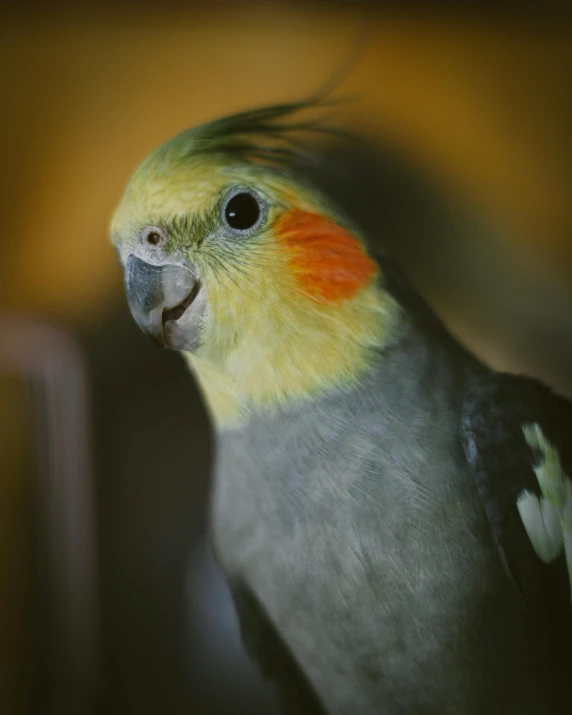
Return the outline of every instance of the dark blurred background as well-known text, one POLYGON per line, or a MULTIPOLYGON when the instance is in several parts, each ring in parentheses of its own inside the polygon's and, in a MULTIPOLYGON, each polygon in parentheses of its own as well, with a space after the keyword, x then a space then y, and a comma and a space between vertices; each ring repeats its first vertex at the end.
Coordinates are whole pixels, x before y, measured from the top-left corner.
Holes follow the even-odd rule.
POLYGON ((337 121, 364 137, 360 146, 326 146, 327 168, 313 176, 375 240, 385 244, 452 331, 492 366, 535 375, 572 396, 572 207, 569 197, 572 166, 572 28, 565 15, 530 6, 455 14, 441 7, 347 2, 122 2, 3 5, 0 27, 1 191, 3 225, 0 266, 0 713, 189 713, 275 713, 268 694, 242 655, 230 600, 208 549, 207 525, 211 439, 205 410, 179 355, 158 350, 138 331, 125 306, 120 269, 108 238, 108 222, 132 170, 152 148, 182 129, 233 111, 307 95, 325 83, 363 45, 363 52, 338 92, 352 99, 337 109, 337 121))

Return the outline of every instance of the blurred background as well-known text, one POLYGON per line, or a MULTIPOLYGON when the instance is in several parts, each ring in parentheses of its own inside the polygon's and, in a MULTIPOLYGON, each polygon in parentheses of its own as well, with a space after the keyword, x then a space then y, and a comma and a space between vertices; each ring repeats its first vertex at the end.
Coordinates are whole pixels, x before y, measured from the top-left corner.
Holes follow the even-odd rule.
POLYGON ((0 712, 5 713, 213 713, 275 713, 266 690, 241 653, 232 606, 209 552, 206 531, 211 441, 205 410, 178 354, 160 351, 139 332, 127 311, 120 268, 107 236, 110 216, 134 167, 157 145, 188 126, 261 104, 301 98, 323 85, 361 47, 362 51, 339 91, 352 99, 337 109, 337 121, 364 137, 358 148, 333 144, 324 149, 330 169, 314 175, 367 233, 387 246, 450 329, 492 366, 535 375, 572 396, 572 206, 569 197, 572 168, 572 27, 550 7, 457 13, 403 3, 400 10, 375 3, 278 0, 266 2, 102 2, 3 5, 0 27, 1 193, 3 224, 0 266, 0 712))

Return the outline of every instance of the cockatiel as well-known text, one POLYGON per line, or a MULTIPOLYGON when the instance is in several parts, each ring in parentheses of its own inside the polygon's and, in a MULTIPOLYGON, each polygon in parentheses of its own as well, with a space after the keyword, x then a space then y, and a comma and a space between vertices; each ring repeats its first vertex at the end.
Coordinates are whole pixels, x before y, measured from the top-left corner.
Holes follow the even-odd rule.
POLYGON ((376 250, 328 199, 294 172, 291 131, 309 127, 294 117, 306 105, 293 103, 236 114, 182 133, 153 152, 132 176, 112 223, 112 237, 124 268, 128 303, 138 325, 159 344, 181 351, 202 391, 216 432, 217 451, 212 503, 213 545, 233 594, 246 647, 267 675, 276 680, 287 712, 341 715, 572 713, 572 481, 572 406, 534 380, 492 372, 453 339, 385 253, 376 250))

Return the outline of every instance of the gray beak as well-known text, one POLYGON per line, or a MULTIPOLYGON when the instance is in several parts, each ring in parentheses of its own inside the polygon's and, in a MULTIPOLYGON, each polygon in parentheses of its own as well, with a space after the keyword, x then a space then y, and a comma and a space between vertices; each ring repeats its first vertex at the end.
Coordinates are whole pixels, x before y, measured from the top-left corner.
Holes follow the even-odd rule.
POLYGON ((125 280, 127 299, 132 315, 141 329, 161 346, 179 350, 193 350, 198 344, 198 332, 205 305, 200 282, 195 272, 179 265, 169 264, 158 266, 147 263, 132 254, 127 261, 125 268, 125 280))

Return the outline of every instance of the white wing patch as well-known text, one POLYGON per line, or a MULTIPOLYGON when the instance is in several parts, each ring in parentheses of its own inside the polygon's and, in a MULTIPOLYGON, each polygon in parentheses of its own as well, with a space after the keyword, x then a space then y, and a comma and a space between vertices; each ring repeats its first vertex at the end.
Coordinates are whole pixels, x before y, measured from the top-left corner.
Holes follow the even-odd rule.
POLYGON ((572 480, 564 473, 558 453, 554 446, 547 440, 538 424, 528 424, 523 426, 523 431, 527 444, 541 453, 541 460, 534 470, 542 494, 540 498, 525 489, 519 496, 516 504, 522 521, 533 548, 540 559, 546 563, 554 561, 564 549, 572 594, 572 480))

